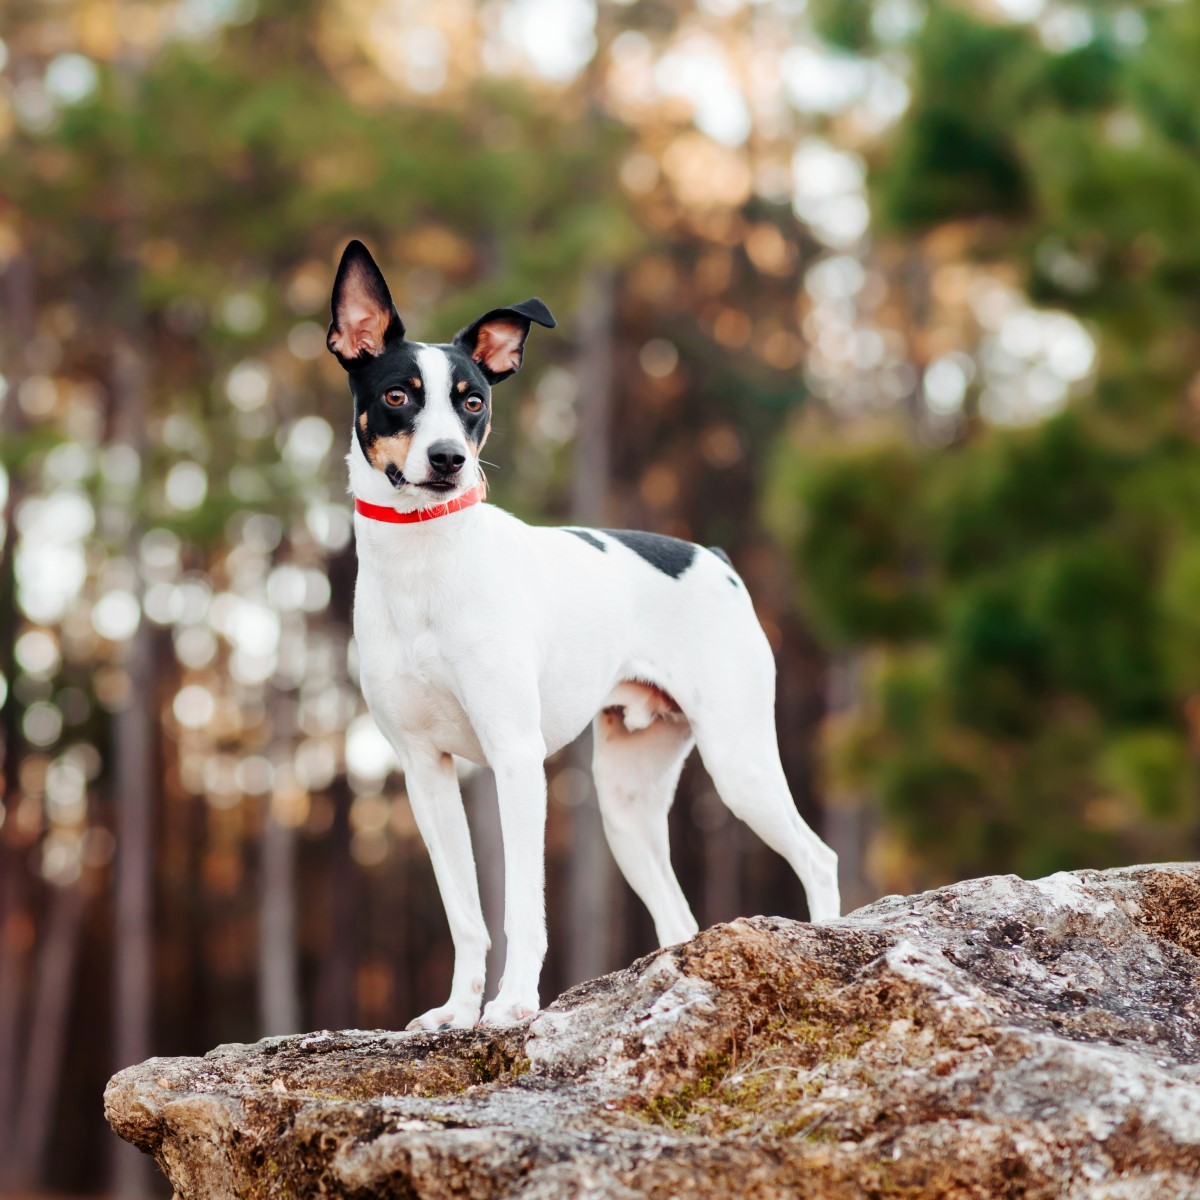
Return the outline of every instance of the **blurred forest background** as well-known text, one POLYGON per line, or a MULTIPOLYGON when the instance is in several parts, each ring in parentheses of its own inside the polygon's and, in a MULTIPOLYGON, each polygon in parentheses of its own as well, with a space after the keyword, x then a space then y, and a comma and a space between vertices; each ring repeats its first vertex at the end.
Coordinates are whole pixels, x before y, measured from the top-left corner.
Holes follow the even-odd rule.
MULTIPOLYGON (((1023 0, 6 0, 0 15, 0 697, 4 699, 0 859, 0 1190, 158 1194, 161 1182, 103 1126, 99 1096, 109 1073, 152 1054, 200 1054, 215 1043, 319 1027, 399 1027, 446 992, 451 948, 434 882, 392 761, 358 697, 348 621, 355 565, 343 463, 350 409, 343 372, 323 348, 333 265, 350 235, 373 247, 413 336, 438 341, 483 310, 538 293, 561 320, 532 338, 524 372, 498 392, 492 498, 526 518, 643 527, 726 547, 747 580, 779 659, 779 735, 798 806, 841 854, 846 905, 988 871, 1044 872, 1195 855, 1200 825, 1200 5, 1023 0)), ((542 998, 653 948, 651 923, 611 867, 588 786, 584 746, 551 763, 550 945, 542 998)), ((761 911, 803 916, 803 893, 781 862, 727 816, 693 764, 673 813, 674 856, 701 924, 761 911)), ((465 782, 493 930, 501 886, 495 798, 486 771, 465 782)))

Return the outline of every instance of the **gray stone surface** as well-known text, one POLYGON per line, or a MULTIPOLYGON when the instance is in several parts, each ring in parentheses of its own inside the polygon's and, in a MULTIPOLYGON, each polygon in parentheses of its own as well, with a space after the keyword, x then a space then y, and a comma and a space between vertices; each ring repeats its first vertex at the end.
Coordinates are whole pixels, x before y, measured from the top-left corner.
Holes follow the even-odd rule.
POLYGON ((1200 866, 1183 864, 1055 875, 1032 883, 1009 876, 975 880, 912 897, 890 897, 822 927, 763 917, 723 925, 565 994, 524 1028, 431 1034, 341 1031, 223 1046, 197 1059, 153 1059, 115 1075, 105 1094, 106 1115, 118 1134, 157 1158, 182 1200, 264 1197, 643 1197, 709 1196, 1182 1198, 1200 1195, 1200 866))

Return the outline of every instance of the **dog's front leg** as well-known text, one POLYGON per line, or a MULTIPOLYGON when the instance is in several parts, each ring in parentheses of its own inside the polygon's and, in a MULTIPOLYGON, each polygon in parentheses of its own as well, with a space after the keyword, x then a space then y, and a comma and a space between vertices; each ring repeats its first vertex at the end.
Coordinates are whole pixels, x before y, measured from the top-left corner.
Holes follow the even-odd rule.
POLYGON ((431 752, 407 756, 405 775, 408 794, 415 821, 428 849, 447 917, 456 953, 450 997, 444 1006, 430 1010, 408 1023, 408 1030, 429 1030, 473 1027, 479 1019, 484 984, 486 957, 490 944, 482 913, 475 865, 467 821, 452 757, 431 752))
POLYGON ((547 946, 544 899, 544 849, 546 814, 545 748, 539 737, 533 741, 516 739, 502 742, 489 758, 496 778, 505 866, 505 930, 507 941, 507 955, 502 983, 497 995, 483 1010, 484 1023, 509 1026, 533 1016, 539 1008, 538 984, 547 946))

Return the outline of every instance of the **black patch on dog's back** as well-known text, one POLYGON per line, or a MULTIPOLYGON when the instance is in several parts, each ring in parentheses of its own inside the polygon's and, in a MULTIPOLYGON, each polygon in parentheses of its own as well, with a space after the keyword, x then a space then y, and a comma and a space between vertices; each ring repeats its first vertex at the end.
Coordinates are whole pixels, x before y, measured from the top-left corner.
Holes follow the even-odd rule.
POLYGON ((608 529, 601 531, 619 541, 655 568, 672 578, 678 579, 690 566, 695 558, 698 547, 692 543, 669 536, 639 531, 615 530, 608 529))
POLYGON ((588 544, 602 552, 606 552, 607 548, 603 541, 596 537, 588 531, 576 528, 564 527, 563 531, 572 534, 588 544))

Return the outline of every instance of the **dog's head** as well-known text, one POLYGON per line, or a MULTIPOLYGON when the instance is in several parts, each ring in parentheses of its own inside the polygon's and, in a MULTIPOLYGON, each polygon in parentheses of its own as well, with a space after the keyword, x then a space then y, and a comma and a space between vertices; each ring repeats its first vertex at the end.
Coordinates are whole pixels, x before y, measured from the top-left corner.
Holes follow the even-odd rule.
POLYGON ((557 324, 545 304, 537 297, 513 306, 491 310, 459 332, 449 344, 427 344, 408 340, 384 278, 364 244, 351 240, 342 257, 333 289, 327 346, 347 370, 354 403, 354 433, 364 460, 415 508, 430 501, 441 502, 473 487, 480 479, 478 456, 491 428, 491 387, 519 370, 531 322, 552 328, 557 324))

